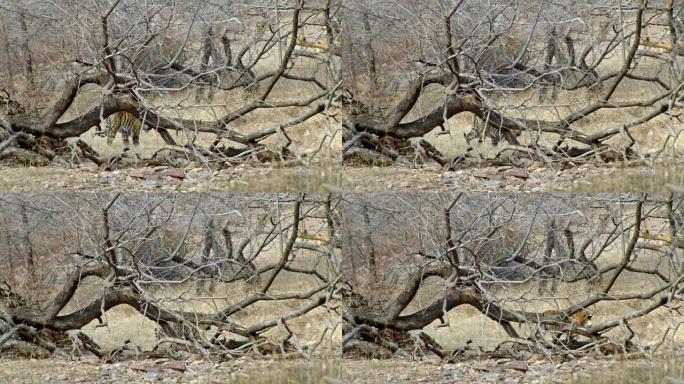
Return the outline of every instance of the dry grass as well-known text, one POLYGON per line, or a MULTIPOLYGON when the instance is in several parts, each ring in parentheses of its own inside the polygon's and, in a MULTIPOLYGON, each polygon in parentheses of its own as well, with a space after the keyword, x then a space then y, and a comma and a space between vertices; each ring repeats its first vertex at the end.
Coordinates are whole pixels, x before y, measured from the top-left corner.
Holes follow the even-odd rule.
POLYGON ((130 307, 124 306, 119 306, 108 310, 105 317, 107 325, 103 327, 98 327, 97 320, 83 327, 82 331, 88 335, 106 351, 114 350, 121 347, 128 341, 142 350, 151 350, 156 344, 156 339, 155 332, 157 327, 156 323, 146 318, 130 307))

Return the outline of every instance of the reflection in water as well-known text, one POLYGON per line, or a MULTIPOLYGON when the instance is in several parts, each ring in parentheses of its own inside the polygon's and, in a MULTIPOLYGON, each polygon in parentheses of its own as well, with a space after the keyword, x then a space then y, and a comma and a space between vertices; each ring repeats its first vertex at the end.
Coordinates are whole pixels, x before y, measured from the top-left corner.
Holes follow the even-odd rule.
POLYGON ((332 360, 315 359, 308 361, 282 361, 271 364, 268 369, 260 368, 249 369, 241 372, 227 381, 228 383, 261 384, 298 384, 341 383, 344 376, 341 361, 339 360, 332 360))
POLYGON ((662 359, 650 361, 626 361, 622 364, 611 368, 608 373, 604 370, 588 375, 581 375, 575 383, 579 384, 645 384, 668 383, 680 383, 684 382, 684 365, 682 355, 675 358, 671 359, 662 359))
POLYGON ((588 178, 588 183, 583 183, 574 188, 575 192, 678 192, 684 191, 684 168, 681 164, 667 167, 659 167, 651 169, 640 168, 640 169, 627 168, 618 170, 609 176, 592 177, 588 178))
POLYGON ((251 176, 238 179, 223 185, 220 182, 213 188, 217 190, 236 192, 265 192, 269 191, 280 192, 314 192, 318 193, 337 192, 341 190, 342 186, 342 172, 340 167, 313 167, 311 168, 275 168, 267 174, 258 176, 251 176))

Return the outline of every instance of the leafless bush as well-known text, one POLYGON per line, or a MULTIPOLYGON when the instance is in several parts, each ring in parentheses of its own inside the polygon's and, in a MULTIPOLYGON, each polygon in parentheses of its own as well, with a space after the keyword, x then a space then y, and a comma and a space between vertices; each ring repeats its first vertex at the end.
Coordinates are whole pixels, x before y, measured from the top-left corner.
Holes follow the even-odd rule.
POLYGON ((677 121, 681 101, 679 97, 682 35, 681 4, 673 1, 657 2, 562 1, 551 4, 544 1, 467 1, 453 0, 433 2, 354 0, 344 5, 343 75, 349 116, 344 129, 344 159, 380 163, 418 154, 444 165, 468 162, 473 152, 450 150, 449 157, 435 148, 436 141, 469 124, 471 116, 484 127, 467 133, 468 138, 492 139, 494 146, 502 138, 510 144, 486 161, 506 161, 522 167, 536 161, 576 164, 580 162, 636 159, 649 162, 681 156, 681 130, 677 121), (524 138, 522 146, 517 138, 521 132, 524 138), (413 138, 413 147, 404 143, 413 138))
MULTIPOLYGON (((29 161, 50 161, 61 153, 53 147, 66 139, 81 136, 116 112, 130 112, 143 121, 146 127, 159 133, 168 147, 149 161, 159 161, 162 155, 222 165, 231 164, 255 156, 261 161, 290 160, 307 163, 319 156, 320 147, 329 148, 336 133, 327 117, 335 116, 335 91, 340 81, 338 57, 339 3, 331 0, 274 2, 253 0, 226 3, 174 1, 161 3, 143 3, 125 0, 88 2, 61 1, 48 3, 22 1, 3 7, 0 13, 4 30, 4 55, 0 55, 0 64, 3 68, 0 87, 8 90, 14 99, 30 108, 19 114, 0 111, 12 126, 1 128, 11 139, 2 150, 27 154, 29 161), (291 131, 306 124, 318 132, 321 143, 297 143, 291 131), (182 133, 184 143, 177 144, 170 131, 182 133), (58 143, 46 143, 48 138, 58 143)), ((69 151, 99 163, 104 160, 80 142, 69 151)))
MULTIPOLYGON (((140 194, 34 195, 29 198, 7 194, 2 196, 2 280, 6 282, 0 304, 6 326, 0 330, 0 348, 7 341, 16 339, 17 328, 21 337, 42 335, 34 348, 46 349, 42 342, 55 344, 50 353, 69 353, 69 347, 54 341, 69 331, 81 329, 96 319, 102 328, 118 320, 108 312, 118 306, 129 306, 158 325, 158 338, 154 353, 173 351, 229 356, 255 349, 262 353, 296 352, 308 355, 314 352, 323 339, 331 340, 333 329, 326 328, 327 307, 332 305, 340 272, 336 221, 337 197, 322 198, 303 195, 146 195, 140 194), (24 212, 26 226, 12 227, 11 223, 24 212), (303 227, 320 240, 310 240, 301 236, 303 227), (302 329, 300 319, 322 325, 302 329)), ((99 355, 103 353, 94 343, 85 347, 80 339, 73 342, 99 355)))
MULTIPOLYGON (((413 194, 344 195, 343 244, 344 258, 343 270, 347 289, 345 294, 350 307, 346 315, 345 351, 358 351, 358 343, 364 344, 363 352, 381 352, 391 340, 400 340, 412 331, 436 332, 430 325, 437 319, 442 323, 436 327, 463 328, 464 319, 450 313, 458 307, 470 306, 499 325, 517 348, 515 353, 555 353, 570 355, 597 349, 604 353, 628 351, 655 351, 668 334, 672 337, 682 319, 677 307, 682 298, 682 281, 684 249, 681 215, 684 203, 682 196, 597 194, 413 194), (659 327, 650 330, 642 325, 650 318, 661 323, 659 327), (400 332, 388 340, 387 332, 400 332), (374 285, 365 284, 373 275, 374 285)), ((436 354, 445 355, 445 350, 437 347, 436 354)))

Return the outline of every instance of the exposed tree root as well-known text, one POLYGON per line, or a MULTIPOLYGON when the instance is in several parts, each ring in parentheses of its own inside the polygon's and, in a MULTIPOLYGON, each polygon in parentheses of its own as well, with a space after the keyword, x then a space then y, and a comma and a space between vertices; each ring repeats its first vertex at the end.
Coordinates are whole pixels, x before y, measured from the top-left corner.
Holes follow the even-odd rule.
POLYGON ((415 358, 431 353, 433 353, 441 358, 445 357, 445 353, 442 347, 431 337, 421 331, 413 333, 397 331, 387 328, 381 330, 375 327, 362 324, 351 328, 344 336, 343 347, 343 353, 350 355, 357 355, 375 358, 388 358, 398 354, 408 354, 415 358))
MULTIPOLYGON (((5 284, 5 286, 0 286, 0 351, 5 351, 27 357, 35 356, 39 357, 42 356, 46 357, 52 355, 63 357, 69 355, 65 352, 71 343, 69 336, 64 332, 54 332, 31 325, 20 323, 16 323, 10 313, 18 311, 24 312, 35 311, 35 309, 30 308, 23 298, 12 291, 9 286, 5 284)), ((77 338, 73 342, 78 342, 81 340, 77 338)))
POLYGON ((21 131, 14 131, 11 121, 36 120, 36 116, 12 115, 5 117, 0 109, 0 114, 7 123, 0 126, 0 160, 13 164, 30 165, 47 165, 53 162, 66 162, 73 166, 80 163, 85 159, 89 160, 100 166, 103 162, 95 150, 86 143, 80 139, 70 142, 64 139, 57 139, 46 136, 37 136, 21 131))

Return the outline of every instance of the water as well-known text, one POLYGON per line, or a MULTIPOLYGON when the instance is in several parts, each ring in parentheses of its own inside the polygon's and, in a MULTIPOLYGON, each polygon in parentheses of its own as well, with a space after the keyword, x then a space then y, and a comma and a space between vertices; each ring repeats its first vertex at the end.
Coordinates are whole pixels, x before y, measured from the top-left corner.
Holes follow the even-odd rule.
POLYGON ((311 361, 281 361, 265 369, 263 368, 245 371, 228 380, 227 383, 242 384, 317 384, 321 383, 333 384, 346 382, 344 379, 342 364, 340 360, 313 360, 311 361))
POLYGON ((215 187, 216 190, 222 190, 234 192, 256 192, 265 191, 288 192, 315 192, 319 193, 336 192, 340 191, 342 187, 342 172, 340 168, 332 167, 312 167, 307 169, 303 168, 294 169, 288 168, 277 168, 267 175, 245 177, 238 180, 232 181, 223 186, 219 181, 215 187))
POLYGON ((593 177, 588 178, 588 183, 581 183, 572 191, 577 192, 684 192, 684 165, 678 164, 674 165, 658 167, 652 169, 648 168, 624 168, 609 176, 593 177))
POLYGON ((666 383, 679 384, 684 383, 684 357, 677 359, 664 359, 649 361, 626 361, 622 364, 599 372, 587 372, 579 377, 576 383, 581 384, 647 384, 666 383))

